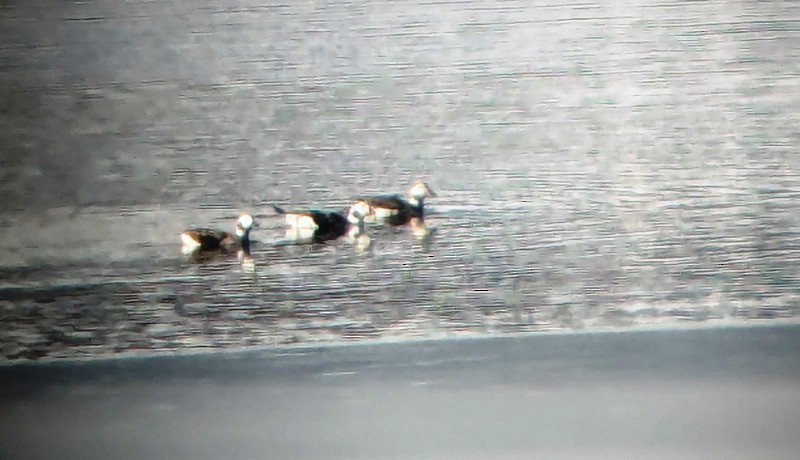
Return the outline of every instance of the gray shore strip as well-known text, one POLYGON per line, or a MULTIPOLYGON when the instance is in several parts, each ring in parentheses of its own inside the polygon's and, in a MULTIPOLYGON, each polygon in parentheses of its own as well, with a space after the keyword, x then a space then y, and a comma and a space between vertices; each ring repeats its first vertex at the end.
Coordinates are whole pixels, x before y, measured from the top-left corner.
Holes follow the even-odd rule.
POLYGON ((81 361, 17 363, 0 366, 0 458, 212 459, 219 458, 333 459, 566 458, 796 458, 800 452, 800 326, 777 326, 564 334, 367 344, 81 361))

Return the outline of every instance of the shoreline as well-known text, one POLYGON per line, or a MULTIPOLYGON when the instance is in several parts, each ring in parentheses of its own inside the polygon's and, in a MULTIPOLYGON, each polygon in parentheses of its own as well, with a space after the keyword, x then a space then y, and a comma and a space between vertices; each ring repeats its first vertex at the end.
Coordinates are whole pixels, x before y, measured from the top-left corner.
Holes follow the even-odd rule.
POLYGON ((53 357, 46 356, 38 359, 29 359, 25 358, 6 360, 0 359, 0 371, 18 366, 43 366, 61 363, 67 364, 74 363, 112 362, 120 360, 146 360, 152 358, 176 358, 197 356, 234 355, 238 354, 279 352, 286 351, 295 353, 299 351, 412 344, 444 343, 462 341, 489 341, 499 339, 558 336, 580 336, 602 334, 648 333, 653 332, 734 329, 790 328, 800 326, 800 318, 743 320, 726 319, 698 322, 687 321, 677 322, 651 323, 633 326, 619 327, 605 326, 577 329, 556 328, 532 332, 484 333, 467 332, 463 333, 441 333, 437 336, 391 336, 374 339, 338 340, 326 340, 281 344, 261 344, 245 346, 194 347, 166 349, 147 349, 139 351, 126 351, 85 356, 53 357))

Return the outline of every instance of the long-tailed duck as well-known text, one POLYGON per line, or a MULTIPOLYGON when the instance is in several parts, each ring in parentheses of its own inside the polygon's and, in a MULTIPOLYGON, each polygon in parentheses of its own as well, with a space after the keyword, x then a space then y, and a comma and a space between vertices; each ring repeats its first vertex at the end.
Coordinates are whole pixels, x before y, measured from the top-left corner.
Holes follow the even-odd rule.
POLYGON ((290 228, 287 232, 287 239, 294 243, 320 243, 344 236, 354 240, 360 237, 366 236, 364 217, 370 213, 369 207, 366 203, 360 202, 352 205, 343 212, 320 210, 287 210, 276 205, 271 205, 278 214, 283 215, 290 228))
POLYGON ((364 219, 369 222, 380 222, 392 225, 405 225, 413 218, 424 218, 424 204, 425 198, 432 197, 436 197, 435 192, 431 189, 427 183, 420 181, 416 181, 410 187, 407 199, 398 194, 385 194, 360 197, 354 198, 354 203, 364 203, 368 205, 370 209, 370 214, 364 219))

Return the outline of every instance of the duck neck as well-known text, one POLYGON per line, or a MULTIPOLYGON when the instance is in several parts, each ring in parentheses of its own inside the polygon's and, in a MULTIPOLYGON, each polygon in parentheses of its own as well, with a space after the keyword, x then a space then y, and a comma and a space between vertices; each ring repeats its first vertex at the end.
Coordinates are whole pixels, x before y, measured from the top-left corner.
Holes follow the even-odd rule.
POLYGON ((250 240, 249 231, 245 231, 243 235, 240 236, 239 242, 241 247, 244 252, 249 254, 250 250, 250 240))
POLYGON ((408 200, 409 205, 413 208, 413 214, 421 217, 423 213, 424 205, 424 197, 417 198, 411 195, 408 200))

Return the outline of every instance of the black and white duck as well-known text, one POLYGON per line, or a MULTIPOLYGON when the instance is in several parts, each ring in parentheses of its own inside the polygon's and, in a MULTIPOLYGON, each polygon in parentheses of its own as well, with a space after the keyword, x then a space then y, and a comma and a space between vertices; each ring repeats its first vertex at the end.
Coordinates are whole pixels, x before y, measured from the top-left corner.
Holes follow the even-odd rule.
POLYGON ((361 201, 352 205, 343 212, 311 209, 307 210, 285 209, 273 204, 273 208, 278 214, 283 215, 290 227, 286 233, 287 239, 294 243, 320 243, 346 236, 350 241, 363 240, 368 237, 365 228, 364 219, 370 212, 369 206, 361 201))
POLYGON ((426 198, 437 196, 427 183, 420 181, 416 181, 411 185, 407 198, 397 194, 383 194, 370 196, 356 197, 353 203, 366 203, 370 209, 370 214, 364 218, 368 222, 379 222, 391 225, 405 225, 413 218, 424 219, 424 203, 426 198))
POLYGON ((250 251, 250 232, 254 225, 254 218, 249 214, 241 214, 235 222, 234 233, 208 228, 198 228, 188 229, 179 234, 184 245, 182 250, 185 255, 193 255, 238 252, 240 258, 249 257, 250 251))

